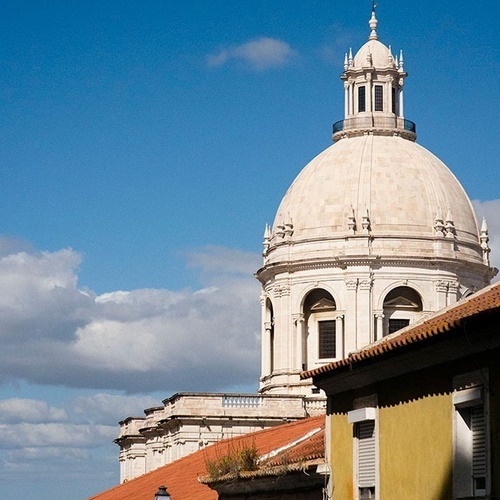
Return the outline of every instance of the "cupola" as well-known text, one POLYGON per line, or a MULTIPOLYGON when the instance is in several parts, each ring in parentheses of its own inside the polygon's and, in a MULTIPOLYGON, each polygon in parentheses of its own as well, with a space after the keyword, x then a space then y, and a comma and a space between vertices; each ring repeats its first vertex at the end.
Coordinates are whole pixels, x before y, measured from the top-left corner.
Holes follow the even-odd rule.
POLYGON ((344 65, 344 71, 341 77, 344 83, 344 120, 334 123, 333 134, 333 140, 337 141, 345 137, 351 137, 368 133, 382 135, 399 135, 412 141, 416 140, 416 129, 414 123, 404 118, 403 86, 407 74, 404 69, 403 54, 401 50, 398 56, 394 56, 391 49, 379 41, 377 30, 378 22, 374 9, 369 22, 370 30, 369 39, 359 50, 353 58, 351 49, 345 54, 344 65))

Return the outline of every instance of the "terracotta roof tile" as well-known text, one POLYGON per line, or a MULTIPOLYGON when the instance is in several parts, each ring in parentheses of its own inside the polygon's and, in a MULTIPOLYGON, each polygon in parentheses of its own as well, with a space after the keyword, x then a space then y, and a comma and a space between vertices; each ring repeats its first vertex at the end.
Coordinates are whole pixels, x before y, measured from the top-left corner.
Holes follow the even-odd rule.
POLYGON ((266 454, 300 438, 312 430, 324 426, 324 416, 310 418, 222 441, 136 478, 90 498, 89 500, 153 500, 154 496, 160 485, 166 485, 173 500, 217 500, 217 492, 198 481, 198 477, 206 475, 205 460, 214 459, 226 450, 229 443, 239 446, 244 444, 255 445, 260 455, 266 454))
POLYGON ((313 460, 324 458, 325 454, 325 442, 324 444, 325 435, 324 426, 312 431, 310 435, 289 447, 286 447, 278 453, 264 462, 266 466, 273 466, 284 465, 294 463, 304 463, 313 460))
POLYGON ((301 379, 312 377, 348 366, 352 366, 361 361, 379 356, 391 351, 440 335, 459 325, 465 319, 482 314, 486 314, 500 308, 500 283, 496 283, 442 310, 437 313, 384 338, 357 351, 350 353, 348 357, 312 370, 301 373, 301 379))

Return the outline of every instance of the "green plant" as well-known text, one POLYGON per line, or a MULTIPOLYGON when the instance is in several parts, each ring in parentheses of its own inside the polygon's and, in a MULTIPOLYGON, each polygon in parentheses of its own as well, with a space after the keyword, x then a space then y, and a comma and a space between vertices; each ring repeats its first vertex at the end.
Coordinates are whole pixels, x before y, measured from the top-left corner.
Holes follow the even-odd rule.
POLYGON ((223 455, 216 454, 216 458, 205 460, 205 464, 210 480, 218 480, 224 478, 235 478, 239 476, 241 471, 255 471, 258 467, 258 451, 254 442, 250 445, 245 444, 241 445, 228 444, 227 453, 223 455))

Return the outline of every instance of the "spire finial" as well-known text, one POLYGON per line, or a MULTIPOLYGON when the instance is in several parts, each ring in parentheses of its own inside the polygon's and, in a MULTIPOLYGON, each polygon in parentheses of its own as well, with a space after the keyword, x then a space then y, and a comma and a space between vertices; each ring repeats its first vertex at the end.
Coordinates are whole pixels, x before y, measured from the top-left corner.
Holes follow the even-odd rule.
POLYGON ((376 30, 378 23, 378 21, 376 17, 375 11, 378 6, 375 2, 375 0, 372 0, 372 8, 371 17, 369 23, 369 24, 371 31, 369 38, 371 40, 377 40, 378 36, 376 30))

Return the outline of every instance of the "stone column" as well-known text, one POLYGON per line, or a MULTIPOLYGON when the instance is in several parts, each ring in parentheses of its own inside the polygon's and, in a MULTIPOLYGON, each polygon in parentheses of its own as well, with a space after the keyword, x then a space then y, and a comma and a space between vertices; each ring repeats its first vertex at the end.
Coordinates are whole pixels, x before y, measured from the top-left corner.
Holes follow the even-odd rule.
POLYGON ((272 362, 271 355, 272 357, 272 348, 271 344, 272 340, 272 325, 270 321, 266 321, 264 324, 264 329, 262 345, 262 375, 263 377, 267 376, 271 374, 272 362))
POLYGON ((295 368, 301 371, 306 367, 307 360, 305 350, 305 335, 304 330, 305 322, 305 318, 303 313, 298 313, 293 315, 294 322, 296 330, 295 334, 296 342, 296 366, 295 368))
POLYGON ((262 327, 261 328, 261 377, 264 377, 270 374, 270 358, 271 326, 271 321, 267 321, 267 310, 266 297, 263 293, 260 298, 261 304, 262 327))
POLYGON ((372 281, 371 277, 360 279, 358 287, 358 334, 358 342, 356 348, 360 348, 374 341, 373 335, 371 295, 372 281))
POLYGON ((344 84, 344 114, 345 118, 348 118, 349 112, 349 84, 350 83, 346 82, 344 84))
POLYGON ((344 329, 344 316, 340 314, 335 317, 336 323, 336 357, 341 359, 345 358, 346 354, 345 348, 344 329))
POLYGON ((436 299, 436 311, 446 307, 448 299, 447 295, 448 289, 448 283, 442 280, 435 283, 436 299))
POLYGON ((392 75, 387 77, 386 88, 386 93, 387 97, 385 105, 386 105, 386 109, 384 111, 387 113, 392 113, 392 85, 393 79, 392 75))
POLYGON ((376 341, 382 338, 384 334, 384 326, 383 322, 384 316, 382 312, 377 312, 375 313, 376 325, 374 340, 376 341))
POLYGON ((399 117, 403 118, 404 116, 404 106, 403 91, 403 87, 402 82, 400 82, 399 99, 399 107, 398 111, 399 113, 399 117))
POLYGON ((458 301, 458 296, 459 284, 456 282, 450 282, 449 281, 448 286, 447 305, 451 305, 458 301))
POLYGON ((366 111, 369 112, 373 112, 373 94, 372 96, 373 90, 373 85, 371 77, 372 77, 371 73, 367 73, 366 76, 366 111))
POLYGON ((346 312, 344 338, 344 351, 348 353, 356 349, 357 341, 357 294, 358 280, 354 278, 346 279, 346 307, 345 314, 346 312))
POLYGON ((294 328, 290 308, 290 286, 286 283, 275 284, 273 292, 274 322, 274 326, 273 330, 274 336, 274 346, 273 348, 274 356, 273 369, 281 372, 292 369, 295 364, 295 359, 292 353, 294 328))
POLYGON ((354 105, 354 83, 351 79, 349 82, 349 115, 351 116, 353 115, 354 105))

